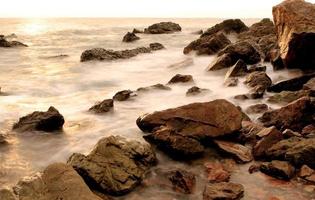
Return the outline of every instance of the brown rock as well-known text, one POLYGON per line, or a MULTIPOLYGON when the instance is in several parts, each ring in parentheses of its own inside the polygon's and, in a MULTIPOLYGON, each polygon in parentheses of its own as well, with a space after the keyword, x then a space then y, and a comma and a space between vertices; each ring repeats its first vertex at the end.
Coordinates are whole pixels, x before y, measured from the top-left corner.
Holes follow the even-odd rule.
POLYGON ((225 76, 225 80, 231 77, 233 77, 244 76, 247 72, 247 67, 246 63, 242 60, 240 60, 242 59, 238 60, 234 66, 230 67, 230 68, 227 72, 225 76))
POLYGON ((219 162, 210 162, 205 164, 207 174, 207 178, 208 182, 213 183, 224 182, 228 182, 230 178, 230 173, 226 170, 225 169, 223 165, 219 162))
POLYGON ((152 51, 155 51, 165 49, 165 48, 162 44, 158 43, 150 43, 149 46, 152 51))
POLYGON ((297 91, 283 91, 279 93, 275 94, 274 95, 269 97, 267 101, 273 103, 282 103, 287 104, 292 102, 303 97, 308 97, 312 95, 311 91, 307 90, 301 90, 297 91))
POLYGON ((240 33, 248 30, 248 27, 239 19, 227 19, 229 20, 224 20, 224 21, 210 28, 203 33, 201 37, 204 37, 215 34, 219 32, 222 32, 227 34, 232 33, 240 33))
POLYGON ((262 113, 268 110, 269 109, 268 105, 264 104, 254 104, 256 105, 252 105, 248 107, 247 106, 246 112, 250 114, 253 114, 262 113))
POLYGON ((112 99, 106 99, 101 102, 95 104, 97 105, 95 105, 88 110, 91 111, 92 111, 92 112, 100 114, 100 113, 104 113, 108 112, 113 109, 114 105, 114 103, 112 99))
POLYGON ((272 82, 269 76, 264 72, 254 72, 250 74, 246 77, 245 83, 250 87, 263 86, 265 89, 271 86, 272 82))
POLYGON ((193 96, 201 93, 205 91, 209 91, 206 89, 202 89, 198 87, 194 86, 190 88, 189 88, 186 93, 186 96, 193 96))
POLYGON ((148 34, 167 34, 176 32, 180 32, 181 30, 181 29, 180 25, 172 22, 161 22, 152 25, 145 29, 144 32, 148 34))
POLYGON ((210 183, 206 185, 203 194, 203 200, 238 200, 242 198, 244 194, 244 188, 241 184, 221 182, 222 183, 210 183))
POLYGON ((168 84, 181 83, 193 82, 193 77, 191 75, 187 75, 177 74, 175 76, 171 78, 171 79, 168 83, 168 84))
POLYGON ((225 79, 224 84, 226 87, 233 87, 237 86, 239 81, 238 78, 233 78, 235 77, 231 78, 225 79))
POLYGON ((310 125, 305 126, 302 130, 301 134, 304 136, 315 134, 315 125, 314 124, 310 124, 310 125))
POLYGON ((275 160, 268 163, 265 163, 261 164, 260 169, 260 171, 268 175, 279 179, 288 180, 292 178, 294 176, 295 172, 295 168, 289 163, 285 161, 279 161, 275 160))
POLYGON ((315 183, 315 170, 312 169, 306 165, 303 165, 300 170, 299 174, 299 178, 300 177, 310 182, 315 183))
POLYGON ((131 96, 132 93, 134 93, 130 90, 123 90, 118 92, 113 96, 113 99, 116 101, 124 101, 128 100, 131 96))
POLYGON ((192 194, 194 191, 196 183, 196 180, 195 175, 187 171, 183 170, 174 170, 169 173, 169 177, 168 177, 171 182, 173 186, 174 191, 180 192, 186 194, 192 194))
POLYGON ((211 63, 208 67, 207 71, 214 71, 226 68, 228 68, 234 65, 236 61, 234 61, 230 54, 224 54, 220 56, 211 63))
POLYGON ((311 73, 313 74, 309 74, 303 75, 299 77, 293 78, 288 80, 282 81, 272 85, 272 86, 268 88, 268 91, 273 92, 290 91, 297 91, 303 89, 304 84, 308 82, 308 81, 314 77, 315 77, 315 73, 311 73))
POLYGON ((253 160, 252 154, 250 149, 243 145, 231 142, 216 140, 214 140, 215 144, 222 150, 227 153, 233 156, 236 160, 237 161, 243 163, 249 162, 253 160))
POLYGON ((133 42, 140 39, 135 33, 128 32, 125 36, 124 36, 122 41, 125 42, 133 42))
POLYGON ((164 90, 168 91, 172 89, 170 87, 163 84, 159 84, 161 83, 153 85, 146 87, 141 87, 137 89, 137 92, 145 92, 151 90, 164 90))

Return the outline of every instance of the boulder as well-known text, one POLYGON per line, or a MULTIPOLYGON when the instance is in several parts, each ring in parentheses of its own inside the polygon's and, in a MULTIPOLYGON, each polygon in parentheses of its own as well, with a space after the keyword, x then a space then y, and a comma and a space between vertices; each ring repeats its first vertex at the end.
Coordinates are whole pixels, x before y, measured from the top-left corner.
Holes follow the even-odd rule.
POLYGON ((234 63, 234 61, 231 55, 229 54, 224 54, 218 57, 214 60, 213 59, 212 63, 208 66, 207 71, 213 71, 220 70, 226 68, 228 68, 234 65, 236 61, 234 63))
POLYGON ((292 102, 303 97, 308 97, 312 95, 312 92, 308 90, 300 90, 298 91, 283 91, 279 93, 273 95, 269 97, 267 101, 271 103, 283 103, 287 104, 292 102))
POLYGON ((286 67, 291 68, 314 69, 315 63, 315 5, 311 3, 306 2, 303 0, 293 0, 289 1, 285 1, 278 5, 273 8, 273 16, 276 28, 278 39, 278 43, 280 47, 280 53, 286 67))
POLYGON ((18 122, 14 124, 13 129, 14 130, 21 132, 28 131, 40 131, 51 132, 61 130, 65 121, 64 122, 64 117, 61 115, 57 109, 51 106, 46 112, 44 112, 36 111, 21 118, 20 118, 18 122))
POLYGON ((131 90, 123 90, 118 92, 113 96, 113 99, 116 101, 125 101, 129 99, 133 93, 131 90))
POLYGON ((112 195, 122 195, 127 193, 134 189, 138 185, 139 185, 142 179, 149 168, 156 163, 156 157, 150 145, 136 141, 127 141, 126 139, 119 136, 111 136, 100 139, 94 148, 87 156, 76 153, 69 158, 68 163, 70 165, 82 176, 90 188, 101 192, 105 192, 112 195))
POLYGON ((56 163, 50 165, 46 168, 42 174, 37 174, 31 177, 27 177, 19 181, 17 185, 14 187, 14 191, 17 195, 18 199, 25 200, 41 200, 62 199, 77 200, 75 199, 90 200, 101 200, 101 198, 95 195, 89 188, 85 183, 83 179, 77 173, 72 167, 62 163, 56 163))
POLYGON ((264 72, 252 72, 246 77, 245 84, 246 84, 250 87, 263 86, 265 89, 271 86, 272 82, 271 78, 264 72))
POLYGON ((268 105, 264 104, 254 104, 256 105, 252 105, 246 108, 246 113, 250 114, 254 114, 263 113, 269 109, 268 105))
POLYGON ((171 79, 168 83, 168 84, 181 83, 193 82, 194 81, 192 76, 191 75, 187 75, 177 74, 175 76, 171 78, 171 79))
POLYGON ((155 51, 165 49, 165 47, 160 43, 150 43, 149 46, 152 51, 155 51))
POLYGON ((205 164, 207 175, 207 181, 211 183, 228 182, 230 178, 231 174, 226 170, 222 163, 218 162, 209 162, 205 164))
POLYGON ((106 99, 101 102, 96 103, 96 104, 89 109, 89 111, 91 111, 95 113, 98 113, 99 114, 108 112, 113 109, 114 105, 114 103, 112 99, 106 99))
POLYGON ((289 163, 285 161, 281 161, 275 160, 268 163, 265 163, 261 164, 260 169, 260 171, 268 175, 279 179, 288 180, 292 178, 294 176, 295 172, 295 168, 289 163))
POLYGON ((205 187, 203 194, 203 200, 237 200, 241 199, 244 195, 244 188, 241 184, 221 182, 222 183, 208 183, 205 187))
POLYGON ((300 170, 299 175, 299 177, 303 178, 303 179, 312 183, 315 183, 315 170, 312 169, 306 165, 303 165, 300 170))
POLYGON ((242 60, 240 60, 242 59, 238 60, 234 66, 230 67, 230 68, 225 75, 225 80, 227 80, 229 78, 233 77, 244 76, 247 72, 247 67, 246 63, 242 60))
POLYGON ((196 179, 194 174, 184 170, 180 170, 179 169, 171 171, 170 170, 168 178, 171 182, 173 186, 173 190, 181 193, 188 194, 192 194, 194 191, 196 184, 196 179))
POLYGON ((315 73, 311 73, 313 74, 309 74, 303 75, 298 77, 283 81, 277 82, 279 83, 274 84, 268 88, 268 91, 272 92, 276 92, 278 93, 282 91, 297 91, 303 89, 304 84, 305 84, 311 79, 315 77, 315 73))
POLYGON ((216 53, 224 48, 228 45, 232 43, 231 42, 223 33, 219 33, 219 34, 210 35, 205 37, 202 37, 192 42, 187 46, 184 49, 183 53, 186 54, 190 53, 192 51, 196 51, 197 55, 207 54, 208 55, 212 55, 216 53))
POLYGON ((159 84, 161 83, 153 85, 146 87, 141 87, 137 89, 137 92, 143 92, 151 90, 165 90, 167 91, 172 89, 170 87, 163 84, 159 84))
POLYGON ((226 141, 218 140, 214 140, 214 142, 219 148, 219 149, 232 156, 236 159, 236 161, 243 163, 245 163, 249 162, 253 160, 253 155, 252 157, 251 149, 247 148, 247 147, 240 144, 235 143, 226 141))
POLYGON ((182 30, 179 24, 178 24, 171 22, 161 22, 152 25, 145 29, 144 32, 148 34, 167 34, 176 32, 180 32, 182 30))
POLYGON ((299 137, 291 137, 287 139, 285 139, 280 141, 275 144, 272 145, 266 152, 266 156, 271 159, 281 160, 285 160, 285 155, 288 150, 292 148, 300 142, 304 140, 303 138, 299 137))
POLYGON ((219 32, 222 32, 226 34, 235 33, 240 33, 248 30, 248 27, 239 19, 227 19, 229 20, 224 20, 224 21, 206 30, 201 36, 202 37, 204 37, 215 34, 219 32))
POLYGON ((125 42, 133 42, 140 39, 135 33, 128 32, 125 36, 124 36, 122 41, 125 42))
POLYGON ((309 97, 303 97, 281 108, 265 112, 259 119, 264 125, 265 126, 275 126, 280 130, 282 131, 288 128, 294 131, 301 131, 305 126, 314 122, 313 114, 314 112, 314 107, 311 103, 311 101, 309 97))

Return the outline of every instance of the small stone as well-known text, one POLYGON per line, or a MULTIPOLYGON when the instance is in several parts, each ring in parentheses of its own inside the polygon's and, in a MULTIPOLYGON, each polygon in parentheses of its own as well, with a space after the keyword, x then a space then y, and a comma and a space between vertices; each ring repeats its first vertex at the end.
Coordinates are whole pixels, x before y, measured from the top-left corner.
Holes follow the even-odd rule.
POLYGON ((193 77, 191 75, 187 75, 177 74, 168 82, 168 84, 181 83, 193 82, 193 77))
POLYGON ((224 168, 223 164, 222 164, 218 162, 210 162, 205 164, 207 174, 207 178, 208 182, 212 183, 219 182, 228 182, 230 178, 230 173, 224 168))
POLYGON ((104 113, 108 112, 113 109, 114 105, 114 103, 112 99, 107 99, 103 100, 104 101, 98 103, 89 109, 89 111, 93 111, 92 112, 100 114, 100 113, 104 113))
POLYGON ((224 81, 224 85, 227 87, 233 87, 237 86, 239 81, 238 78, 232 77, 233 78, 229 78, 224 81))
POLYGON ((186 194, 192 194, 194 191, 196 183, 196 180, 195 175, 187 171, 183 170, 175 170, 170 172, 169 177, 168 177, 171 182, 173 186, 174 191, 180 192, 186 194))

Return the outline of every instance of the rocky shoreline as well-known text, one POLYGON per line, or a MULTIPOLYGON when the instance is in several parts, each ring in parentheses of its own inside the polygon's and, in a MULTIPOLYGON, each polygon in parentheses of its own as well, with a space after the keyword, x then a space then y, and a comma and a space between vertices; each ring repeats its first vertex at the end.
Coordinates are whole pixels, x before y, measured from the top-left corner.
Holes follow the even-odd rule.
MULTIPOLYGON (((120 136, 103 137, 88 154, 75 153, 69 157, 66 163, 55 163, 48 166, 43 171, 22 179, 13 188, 0 188, 0 200, 22 200, 81 199, 85 200, 113 199, 123 197, 129 193, 140 188, 146 189, 142 184, 159 165, 158 152, 178 163, 200 161, 204 167, 201 173, 206 174, 206 183, 199 183, 198 174, 179 168, 172 168, 156 173, 167 181, 167 189, 177 192, 184 199, 195 193, 197 184, 203 184, 203 191, 199 198, 205 200, 238 200, 247 195, 245 187, 231 179, 231 175, 237 171, 233 168, 246 165, 249 174, 260 172, 270 177, 286 182, 294 182, 301 185, 310 185, 311 194, 315 192, 315 74, 314 70, 315 62, 315 5, 301 0, 290 0, 273 7, 274 24, 270 19, 264 19, 248 27, 239 19, 226 20, 202 32, 199 38, 186 46, 183 51, 184 54, 217 55, 217 59, 206 68, 209 74, 219 70, 226 70, 223 87, 237 87, 241 84, 248 86, 248 93, 233 97, 242 101, 253 99, 263 99, 268 91, 268 101, 282 106, 274 110, 265 104, 256 104, 244 109, 224 99, 218 99, 206 102, 198 102, 145 114, 134 120, 138 127, 144 133, 143 137, 147 142, 129 140, 120 136), (274 71, 285 68, 296 68, 303 71, 303 75, 279 82, 273 82, 269 75, 263 62, 271 62, 274 71), (214 149, 217 154, 211 161, 203 161, 208 155, 209 149, 214 149), (246 114, 253 113, 259 115, 258 120, 252 120, 246 114), (232 34, 237 38, 234 43, 228 37, 232 34), (239 78, 245 78, 245 82, 240 84, 239 78)), ((147 86, 132 90, 128 89, 117 92, 113 97, 107 98, 87 109, 91 113, 105 115, 110 112, 120 112, 114 110, 115 102, 129 100, 149 90, 158 90, 171 91, 174 84, 179 85, 194 83, 194 77, 186 74, 177 74, 166 83, 147 86)), ((66 119, 52 106, 45 112, 36 111, 21 118, 11 129, 22 134, 27 131, 61 133, 66 119)), ((161 43, 153 43, 146 47, 140 47, 135 49, 116 51, 100 48, 83 51, 80 62, 92 61, 109 61, 134 57, 141 53, 148 53, 165 48, 161 43)), ((135 29, 124 36, 123 42, 135 42, 141 38, 134 34, 169 34, 182 31, 180 25, 170 22, 161 22, 148 27, 143 31, 135 29)), ((186 92, 186 96, 194 96, 209 90, 193 86, 186 92)), ((0 47, 26 46, 16 42, 9 42, 1 35, 0 40, 0 47)), ((7 142, 5 136, 0 135, 0 144, 7 142)), ((282 200, 281 195, 271 200, 282 200)))

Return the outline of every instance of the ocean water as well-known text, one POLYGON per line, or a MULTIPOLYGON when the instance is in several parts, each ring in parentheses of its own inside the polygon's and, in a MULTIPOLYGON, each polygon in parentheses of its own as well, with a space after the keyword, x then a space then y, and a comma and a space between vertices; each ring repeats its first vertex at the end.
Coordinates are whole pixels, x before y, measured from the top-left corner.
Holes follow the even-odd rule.
MULTIPOLYGON (((192 33, 199 30, 208 28, 223 20, 219 19, 0 19, 0 34, 6 35, 14 33, 19 37, 16 39, 27 44, 29 48, 0 48, 0 83, 2 94, 0 98, 0 133, 6 135, 9 145, 0 145, 0 185, 12 186, 22 177, 43 169, 49 164, 55 162, 65 162, 73 152, 88 153, 100 138, 111 135, 121 135, 127 138, 143 141, 142 137, 143 133, 137 128, 135 121, 140 115, 150 112, 195 102, 203 102, 221 98, 227 99, 244 108, 255 103, 265 102, 265 99, 244 101, 234 100, 233 96, 246 93, 248 89, 243 85, 241 80, 238 87, 228 88, 223 86, 225 70, 217 72, 209 72, 205 70, 216 56, 204 56, 186 55, 182 53, 184 47, 199 36, 192 33), (12 130, 12 125, 21 117, 36 110, 47 110, 51 105, 56 107, 65 118, 65 125, 62 133, 56 134, 34 133, 17 133, 12 130), (173 85, 171 91, 152 91, 140 93, 136 97, 124 102, 115 102, 114 111, 103 115, 96 115, 86 111, 96 102, 111 97, 118 91, 126 89, 135 90, 140 87, 148 86, 158 83, 166 83, 177 73, 193 75, 194 83, 173 85), (162 43, 167 49, 147 54, 142 54, 130 59, 110 62, 100 62, 96 61, 80 63, 80 55, 84 50, 96 47, 118 50, 146 46, 153 42, 162 43), (122 43, 122 37, 134 28, 142 29, 152 24, 161 21, 173 21, 179 23, 184 30, 178 33, 162 35, 151 35, 139 34, 141 40, 131 43, 122 43), (191 97, 185 97, 186 90, 194 85, 209 89, 208 93, 191 97), (68 57, 53 57, 64 53, 68 57), (182 62, 188 62, 186 66, 178 65, 182 62)), ((162 153, 158 153, 159 163, 148 176, 143 185, 122 199, 200 199, 205 180, 205 174, 202 160, 186 163, 172 161, 162 153), (186 196, 181 196, 168 189, 159 179, 158 171, 178 167, 194 171, 198 176, 198 185, 194 195, 186 196)), ((274 196, 280 197, 285 200, 308 199, 315 198, 314 194, 308 192, 308 186, 304 186, 293 183, 282 182, 265 176, 260 173, 249 175, 247 171, 248 165, 238 166, 231 180, 245 185, 246 193, 244 199, 249 200, 256 199, 267 200, 274 196)), ((298 71, 284 71, 272 72, 270 64, 266 63, 270 77, 275 81, 298 75, 298 71)), ((243 20, 249 25, 260 19, 243 20)), ((259 115, 250 115, 254 121, 259 115)), ((211 156, 205 158, 205 160, 212 160, 211 156)), ((280 105, 271 105, 273 109, 280 105)), ((230 35, 231 41, 236 38, 230 35)))

